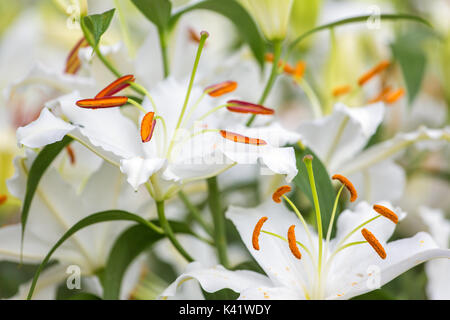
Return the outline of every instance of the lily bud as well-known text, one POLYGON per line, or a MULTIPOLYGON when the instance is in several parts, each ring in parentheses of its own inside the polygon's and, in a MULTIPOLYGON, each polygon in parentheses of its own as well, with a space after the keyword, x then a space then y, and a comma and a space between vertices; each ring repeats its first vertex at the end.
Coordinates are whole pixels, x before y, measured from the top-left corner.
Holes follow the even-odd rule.
POLYGON ((241 0, 242 5, 246 8, 256 21, 266 38, 271 41, 285 39, 292 8, 293 0, 241 0))

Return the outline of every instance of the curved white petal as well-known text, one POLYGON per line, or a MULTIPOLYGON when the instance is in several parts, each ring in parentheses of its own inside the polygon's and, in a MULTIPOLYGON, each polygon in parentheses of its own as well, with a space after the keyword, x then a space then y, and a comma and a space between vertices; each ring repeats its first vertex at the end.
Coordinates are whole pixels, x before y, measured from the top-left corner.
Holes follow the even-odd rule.
POLYGON ((381 103, 359 108, 349 108, 340 103, 335 105, 334 113, 329 116, 304 123, 299 127, 298 131, 302 137, 302 143, 311 148, 314 152, 332 171, 339 167, 346 161, 350 159, 365 146, 369 139, 375 132, 382 120, 384 115, 384 105, 381 103))
MULTIPOLYGON (((298 218, 282 204, 277 204, 272 201, 267 201, 256 208, 247 209, 231 206, 226 213, 227 218, 231 220, 236 227, 244 243, 249 251, 273 282, 275 286, 282 286, 290 288, 295 291, 303 292, 302 284, 306 288, 310 285, 309 281, 313 279, 313 272, 312 263, 307 253, 301 247, 302 259, 300 260, 296 259, 291 252, 287 242, 264 233, 260 233, 259 240, 260 251, 253 249, 252 240, 252 236, 254 228, 259 219, 265 216, 269 218, 263 226, 263 230, 274 233, 286 238, 288 230, 291 225, 295 225, 296 239, 312 250, 311 246, 303 227, 298 218)), ((317 238, 312 232, 313 247, 317 242, 317 238)))
POLYGON ((150 159, 146 159, 139 157, 135 157, 130 159, 121 160, 120 169, 123 173, 127 175, 127 180, 130 185, 137 191, 138 187, 148 181, 148 180, 153 174, 161 169, 165 166, 167 162, 165 159, 157 158, 150 159))
POLYGON ((271 285, 270 281, 267 277, 255 272, 245 270, 231 271, 227 270, 220 265, 218 265, 212 268, 205 268, 198 262, 193 262, 187 266, 186 271, 173 282, 161 295, 162 297, 175 295, 178 287, 186 281, 193 279, 197 280, 205 291, 210 292, 215 292, 225 288, 228 288, 238 293, 240 293, 246 289, 261 286, 267 287, 271 285))
POLYGON ((306 298, 302 295, 300 291, 285 287, 254 287, 256 288, 251 288, 243 291, 238 299, 241 300, 303 300, 306 298))
POLYGON ((67 134, 74 130, 76 127, 56 117, 45 107, 37 120, 24 127, 18 128, 17 133, 17 138, 19 143, 31 148, 38 148, 54 142, 59 141, 67 134))

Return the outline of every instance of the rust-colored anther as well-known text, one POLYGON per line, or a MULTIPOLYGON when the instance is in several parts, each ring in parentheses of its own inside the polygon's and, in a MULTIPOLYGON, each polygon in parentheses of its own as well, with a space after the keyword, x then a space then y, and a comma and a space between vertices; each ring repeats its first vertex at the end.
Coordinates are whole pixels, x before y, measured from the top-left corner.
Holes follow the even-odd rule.
POLYGON ((74 165, 76 161, 75 154, 73 148, 69 145, 67 145, 66 148, 67 153, 69 157, 70 162, 73 166, 74 165))
POLYGON ((291 191, 292 190, 290 186, 289 185, 285 185, 280 187, 273 193, 272 197, 273 201, 277 203, 281 203, 281 197, 285 194, 291 191))
POLYGON ((156 122, 156 119, 154 119, 154 112, 148 112, 143 118, 141 122, 141 130, 140 130, 142 142, 145 143, 150 141, 152 137, 154 130, 156 122))
POLYGON ((394 223, 397 224, 399 220, 397 215, 391 210, 381 205, 374 205, 373 208, 376 212, 390 220, 394 223))
POLYGON ((372 247, 382 259, 385 259, 387 255, 383 247, 376 237, 368 230, 365 228, 361 230, 361 232, 363 236, 366 240, 372 247))
POLYGON ((265 61, 269 62, 273 62, 274 61, 274 57, 273 53, 266 53, 265 56, 265 61))
POLYGON ((241 143, 255 145, 259 146, 260 145, 264 145, 268 144, 264 140, 256 138, 252 138, 248 137, 235 133, 224 130, 220 130, 220 135, 221 133, 222 137, 226 139, 237 143, 241 143))
POLYGON ((80 100, 76 102, 76 105, 82 108, 93 109, 95 109, 117 107, 121 106, 127 103, 128 99, 128 97, 124 96, 116 96, 112 97, 108 97, 100 98, 88 99, 80 100))
POLYGON ((219 97, 225 94, 229 93, 233 91, 237 88, 237 82, 233 81, 227 81, 209 86, 204 90, 209 96, 214 97, 219 97))
POLYGON ((98 93, 95 97, 96 98, 110 97, 122 90, 130 86, 130 82, 132 82, 136 79, 133 75, 126 75, 117 79, 110 84, 98 93))
POLYGON ((291 66, 291 65, 286 62, 282 61, 281 60, 278 64, 278 65, 280 68, 283 64, 283 70, 286 74, 293 75, 295 74, 295 68, 291 66))
POLYGON ((274 114, 274 110, 269 108, 267 108, 261 105, 251 103, 238 100, 229 100, 231 101, 227 101, 227 109, 232 112, 241 113, 246 113, 262 115, 270 115, 274 114))
POLYGON ((0 205, 4 204, 7 200, 8 198, 8 196, 6 195, 0 195, 0 205))
POLYGON ((387 95, 391 92, 392 88, 389 86, 387 86, 374 98, 368 101, 370 104, 379 102, 384 101, 387 95))
POLYGON ((384 60, 364 74, 359 78, 358 83, 361 87, 376 75, 380 73, 384 70, 389 67, 390 63, 390 61, 384 60))
POLYGON ((68 56, 67 55, 65 70, 64 72, 68 74, 76 74, 81 66, 81 62, 78 56, 79 50, 84 47, 88 46, 88 42, 86 41, 84 37, 79 40, 71 50, 68 56))
POLYGON ((335 88, 334 88, 332 93, 334 97, 336 97, 347 94, 348 93, 351 91, 351 86, 349 85, 342 85, 344 86, 339 86, 335 88))
POLYGON ((306 69, 306 63, 303 61, 298 61, 295 68, 294 74, 294 78, 297 80, 303 77, 304 74, 306 69))
POLYGON ((252 244, 254 249, 256 250, 260 250, 259 241, 259 237, 263 224, 269 219, 266 217, 262 217, 257 223, 255 226, 252 236, 252 244))
POLYGON ((297 259, 301 259, 301 253, 297 246, 295 234, 295 225, 291 225, 288 230, 288 239, 289 247, 292 253, 297 259))
POLYGON ((347 180, 347 178, 345 176, 338 174, 336 174, 332 176, 333 181, 334 180, 339 180, 347 189, 350 193, 350 201, 353 202, 357 199, 357 192, 355 188, 348 178, 347 180))
POLYGON ((200 37, 198 33, 192 28, 188 28, 189 39, 193 42, 198 44, 199 42, 200 44, 200 37))
POLYGON ((405 95, 405 90, 402 88, 401 88, 397 90, 388 94, 385 96, 384 101, 389 104, 395 103, 396 102, 405 95))

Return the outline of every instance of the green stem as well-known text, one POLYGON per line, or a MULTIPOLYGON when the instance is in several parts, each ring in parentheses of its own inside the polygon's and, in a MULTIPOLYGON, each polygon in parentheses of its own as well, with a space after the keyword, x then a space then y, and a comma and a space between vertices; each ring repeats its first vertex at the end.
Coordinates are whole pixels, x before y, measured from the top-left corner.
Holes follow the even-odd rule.
MULTIPOLYGON (((277 41, 273 43, 274 47, 274 58, 271 73, 261 97, 258 102, 258 104, 262 105, 265 101, 271 90, 274 84, 278 74, 278 63, 280 59, 282 51, 282 43, 281 41, 277 41)), ((246 124, 247 127, 250 127, 257 116, 254 113, 249 119, 246 124)))
POLYGON ((157 211, 160 224, 163 229, 165 234, 169 239, 173 245, 182 256, 189 262, 190 262, 194 261, 192 257, 187 253, 181 245, 176 238, 170 225, 168 221, 165 216, 164 203, 164 201, 156 201, 157 211))
POLYGON ((214 226, 214 236, 219 258, 220 263, 226 268, 229 266, 227 254, 226 230, 225 225, 225 219, 224 212, 220 198, 220 194, 216 176, 211 178, 207 179, 208 189, 208 197, 209 207, 213 218, 214 226))
POLYGON ((214 233, 212 229, 205 221, 201 215, 200 212, 197 207, 193 204, 192 203, 187 196, 181 189, 178 194, 180 198, 186 207, 192 215, 192 216, 203 228, 212 238, 214 235, 214 233))
POLYGON ((169 62, 168 57, 166 32, 160 28, 159 29, 158 31, 161 50, 164 72, 164 78, 166 78, 169 76, 170 70, 169 62))

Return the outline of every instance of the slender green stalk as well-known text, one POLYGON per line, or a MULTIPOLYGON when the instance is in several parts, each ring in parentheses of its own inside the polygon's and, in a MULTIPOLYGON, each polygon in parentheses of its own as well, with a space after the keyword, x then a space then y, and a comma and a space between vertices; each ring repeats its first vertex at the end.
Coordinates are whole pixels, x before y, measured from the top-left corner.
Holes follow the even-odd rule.
POLYGON ((180 126, 187 108, 195 77, 199 62, 200 58, 205 42, 209 35, 208 33, 202 32, 194 64, 185 98, 183 106, 174 132, 174 135, 171 140, 168 150, 167 154, 167 158, 169 158, 172 149, 174 144, 175 137, 180 126))
POLYGON ((160 29, 158 31, 162 58, 163 62, 164 78, 168 77, 170 73, 170 69, 168 56, 167 45, 167 34, 164 30, 160 29))
POLYGON ((200 212, 197 207, 193 204, 192 203, 187 196, 181 189, 178 194, 180 198, 186 207, 192 215, 192 216, 203 228, 212 238, 214 235, 212 228, 207 224, 201 215, 200 212))
MULTIPOLYGON (((282 41, 277 41, 273 43, 274 47, 274 58, 271 73, 267 82, 264 90, 261 97, 258 102, 258 104, 264 104, 264 103, 270 92, 273 86, 278 75, 278 64, 281 56, 282 50, 282 41)), ((249 119, 246 124, 246 126, 250 127, 257 116, 254 113, 249 119)))
POLYGON ((193 258, 189 255, 181 245, 176 238, 170 225, 167 219, 166 220, 164 205, 164 201, 156 201, 157 211, 160 224, 163 229, 165 234, 169 239, 173 245, 177 250, 188 262, 192 262, 193 258))
POLYGON ((224 212, 221 201, 220 194, 216 177, 212 177, 207 179, 208 189, 208 201, 210 210, 213 218, 214 226, 214 236, 217 249, 218 253, 218 257, 220 262, 226 269, 229 265, 227 254, 226 230, 225 225, 225 219, 224 212))
POLYGON ((116 9, 118 13, 119 21, 122 34, 124 41, 125 44, 128 50, 129 55, 133 58, 135 57, 135 50, 132 43, 129 30, 126 21, 122 6, 120 2, 120 0, 114 0, 114 4, 116 9))
POLYGON ((331 235, 331 233, 333 225, 336 212, 338 202, 341 194, 345 185, 342 185, 337 194, 336 197, 334 204, 332 213, 328 228, 326 240, 327 245, 328 245, 331 235))
POLYGON ((315 210, 318 233, 318 245, 319 249, 318 264, 318 269, 319 279, 320 279, 322 260, 323 232, 322 228, 322 224, 320 208, 317 192, 314 176, 312 165, 312 156, 304 156, 303 160, 306 166, 307 170, 312 193, 315 210))

